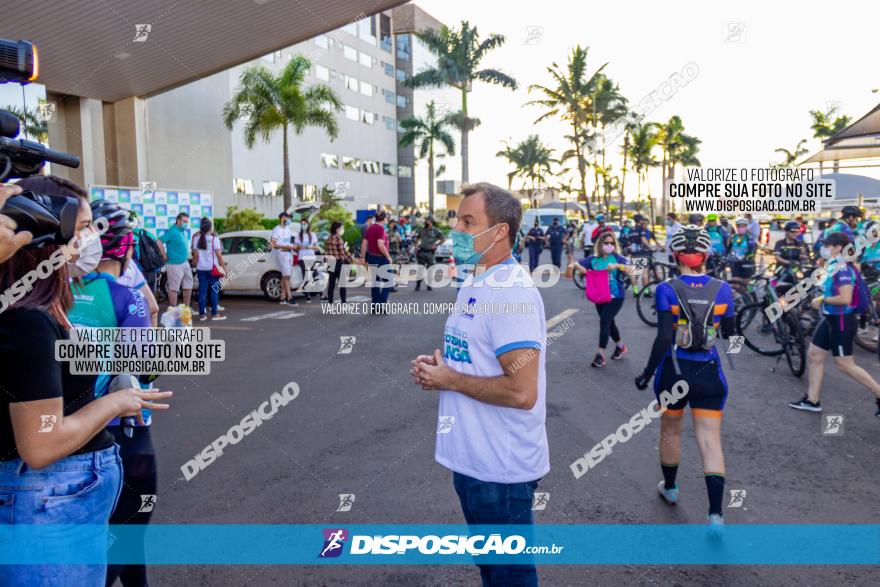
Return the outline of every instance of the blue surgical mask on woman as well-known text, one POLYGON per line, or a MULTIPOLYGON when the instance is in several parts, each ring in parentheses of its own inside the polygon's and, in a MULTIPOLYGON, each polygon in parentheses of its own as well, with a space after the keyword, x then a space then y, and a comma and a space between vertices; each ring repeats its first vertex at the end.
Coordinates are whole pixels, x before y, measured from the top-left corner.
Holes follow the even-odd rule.
POLYGON ((484 254, 490 250, 495 243, 494 242, 482 252, 476 252, 474 249, 474 239, 501 225, 497 224, 488 229, 475 235, 460 231, 454 230, 451 232, 453 255, 456 265, 476 265, 484 254))

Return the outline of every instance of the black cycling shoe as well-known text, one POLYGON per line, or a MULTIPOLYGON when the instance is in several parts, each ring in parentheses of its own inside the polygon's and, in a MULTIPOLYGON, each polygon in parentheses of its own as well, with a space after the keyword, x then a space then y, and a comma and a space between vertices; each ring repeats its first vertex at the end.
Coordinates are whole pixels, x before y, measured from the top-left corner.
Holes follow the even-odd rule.
POLYGON ((598 368, 602 368, 606 366, 606 361, 603 355, 598 352, 593 362, 591 363, 591 367, 598 368))
POLYGON ((800 410, 804 411, 817 412, 822 412, 821 402, 814 403, 808 400, 807 395, 797 401, 789 402, 789 407, 800 410))

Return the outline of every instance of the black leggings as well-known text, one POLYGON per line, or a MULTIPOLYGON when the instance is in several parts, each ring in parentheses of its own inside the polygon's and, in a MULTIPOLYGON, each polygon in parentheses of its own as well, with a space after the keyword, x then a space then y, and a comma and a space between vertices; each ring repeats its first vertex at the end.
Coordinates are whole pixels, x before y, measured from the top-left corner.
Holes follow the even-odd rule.
MULTIPOLYGON (((142 500, 141 496, 156 496, 157 480, 155 454, 150 435, 150 427, 135 427, 131 438, 125 435, 121 426, 112 426, 108 428, 113 434, 119 447, 123 466, 123 484, 118 502, 110 520, 111 525, 121 524, 144 525, 148 524, 152 514, 152 508, 142 500), (146 511, 140 512, 143 503, 146 511)), ((147 585, 146 567, 143 565, 130 564, 126 565, 108 565, 106 585, 110 586, 118 577, 124 587, 141 587, 147 585)))
POLYGON ((611 302, 600 304, 595 304, 600 320, 599 349, 604 349, 607 345, 609 337, 616 342, 620 342, 621 338, 614 319, 616 315, 621 309, 624 299, 622 298, 612 298, 611 302))
POLYGON ((346 303, 346 298, 347 288, 341 285, 341 272, 344 265, 347 269, 350 265, 343 264, 341 260, 336 260, 334 267, 329 276, 327 290, 327 295, 329 303, 333 303, 334 299, 334 290, 339 280, 340 284, 339 291, 339 296, 342 303, 346 303))

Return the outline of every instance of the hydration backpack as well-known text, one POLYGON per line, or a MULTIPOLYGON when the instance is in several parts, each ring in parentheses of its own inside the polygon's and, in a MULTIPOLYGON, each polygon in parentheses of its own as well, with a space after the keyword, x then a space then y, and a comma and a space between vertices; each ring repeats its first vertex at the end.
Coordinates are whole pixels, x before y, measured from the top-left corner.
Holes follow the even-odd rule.
POLYGON ((142 229, 138 235, 138 262, 144 272, 150 272, 155 271, 163 267, 165 263, 159 247, 155 240, 147 231, 142 229))
POLYGON ((672 278, 668 282, 675 292, 679 302, 679 317, 675 335, 675 347, 679 349, 696 352, 707 351, 712 348, 717 334, 713 320, 715 303, 717 294, 721 287, 723 282, 714 278, 701 287, 691 287, 679 278, 672 278))
POLYGON ((854 282, 853 295, 850 306, 854 309, 854 313, 859 314, 867 312, 871 298, 871 292, 859 271, 855 267, 849 266, 854 275, 854 282))

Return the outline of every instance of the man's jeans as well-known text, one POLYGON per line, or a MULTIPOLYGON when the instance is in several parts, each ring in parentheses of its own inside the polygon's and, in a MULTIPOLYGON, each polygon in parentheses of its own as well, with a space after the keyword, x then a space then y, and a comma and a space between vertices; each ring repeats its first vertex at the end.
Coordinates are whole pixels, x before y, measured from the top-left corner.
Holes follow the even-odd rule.
MULTIPOLYGON (((387 259, 381 255, 373 255, 368 253, 366 256, 367 263, 376 267, 377 276, 375 282, 385 284, 390 280, 380 276, 383 266, 389 265, 387 259)), ((383 287, 372 286, 371 291, 371 304, 386 303, 391 292, 390 284, 383 287)))
MULTIPOLYGON (((118 445, 103 450, 67 457, 38 470, 31 469, 20 459, 0 462, 0 548, 15 541, 16 528, 25 525, 52 525, 85 524, 95 526, 107 525, 122 488, 122 468, 118 445)), ((104 586, 106 576, 106 563, 85 565, 0 565, 0 585, 55 585, 104 586)), ((59 530, 59 541, 53 544, 53 553, 63 549, 66 556, 74 557, 79 552, 84 557, 95 550, 96 545, 72 544, 69 555, 63 541, 64 530, 59 530)), ((41 549, 40 545, 34 544, 34 549, 41 549)), ((106 546, 99 551, 106 553, 106 546)))
MULTIPOLYGON (((482 481, 453 471, 454 488, 460 499, 462 510, 468 525, 502 525, 515 524, 532 526, 534 522, 532 512, 534 492, 538 485, 538 481, 508 484, 482 481)), ((507 586, 512 587, 530 587, 539 585, 535 565, 479 565, 483 587, 507 586)), ((530 529, 521 532, 530 543, 531 533, 530 529)))

